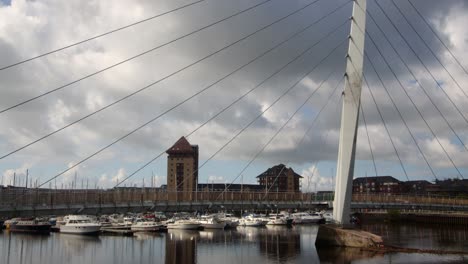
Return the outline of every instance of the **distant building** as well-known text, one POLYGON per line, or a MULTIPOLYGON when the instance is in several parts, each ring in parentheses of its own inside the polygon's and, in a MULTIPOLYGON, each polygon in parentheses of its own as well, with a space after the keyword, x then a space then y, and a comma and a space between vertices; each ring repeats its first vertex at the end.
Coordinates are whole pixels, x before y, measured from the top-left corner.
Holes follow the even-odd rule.
POLYGON ((443 180, 436 180, 434 184, 427 186, 426 190, 428 194, 434 195, 461 196, 468 196, 468 179, 447 179, 443 180))
POLYGON ((358 177, 353 180, 353 193, 359 194, 374 193, 396 194, 401 192, 402 188, 401 184, 402 184, 399 180, 393 177, 389 176, 375 176, 371 177, 358 177))
POLYGON ((402 193, 413 194, 426 194, 428 189, 430 189, 433 184, 425 180, 417 180, 413 181, 410 181, 402 182, 402 190, 401 188, 402 193))
POLYGON ((198 191, 218 191, 239 192, 261 192, 265 191, 265 187, 257 184, 234 184, 212 183, 208 183, 206 184, 198 184, 198 191))
POLYGON ((168 155, 167 166, 167 191, 178 191, 191 192, 196 190, 196 185, 198 182, 198 164, 199 150, 198 145, 191 145, 185 137, 181 137, 173 146, 166 151, 168 155))
POLYGON ((271 192, 300 192, 300 180, 304 177, 294 172, 293 168, 287 168, 284 164, 280 164, 270 168, 261 174, 256 177, 258 180, 259 185, 271 192))

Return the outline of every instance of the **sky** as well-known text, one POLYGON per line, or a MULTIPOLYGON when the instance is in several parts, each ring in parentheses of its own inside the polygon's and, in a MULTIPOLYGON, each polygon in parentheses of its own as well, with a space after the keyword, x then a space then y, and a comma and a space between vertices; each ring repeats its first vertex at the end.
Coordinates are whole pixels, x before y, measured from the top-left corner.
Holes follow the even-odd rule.
MULTIPOLYGON (((281 162, 304 176, 302 187, 304 191, 333 190, 340 127, 342 79, 344 71, 352 3, 344 0, 320 0, 290 16, 286 16, 314 1, 206 0, 108 35, 0 71, 0 111, 66 84, 72 84, 0 114, 0 157, 5 155, 143 88, 147 88, 32 145, 0 159, 0 185, 12 184, 14 172, 18 185, 25 185, 26 169, 33 183, 41 184, 115 141, 112 145, 43 186, 69 187, 76 177, 77 186, 110 188, 156 157, 160 156, 121 185, 160 185, 166 183, 167 149, 182 136, 187 135, 190 143, 200 145, 199 183, 256 183, 256 175, 281 162), (146 54, 79 81, 75 81, 148 50, 146 54), (118 139, 153 119, 154 120, 122 140, 118 139), (337 10, 302 32, 297 33, 337 8, 337 10), (221 111, 240 97, 239 101, 218 115, 221 111), (206 26, 230 16, 214 26, 206 26), (238 15, 231 15, 260 4, 238 15), (196 34, 180 37, 196 30, 196 34)), ((390 175, 400 180, 433 180, 468 176, 468 133, 468 91, 467 82, 468 56, 467 2, 459 0, 443 1, 411 0, 435 30, 449 50, 439 41, 406 0, 368 1, 367 33, 365 52, 364 74, 373 94, 364 82, 362 97, 363 113, 359 121, 355 177, 390 175), (417 35, 400 14, 394 3, 400 8, 424 41, 417 35)), ((0 68, 86 39, 193 2, 188 0, 136 1, 13 1, 0 1, 0 68)))

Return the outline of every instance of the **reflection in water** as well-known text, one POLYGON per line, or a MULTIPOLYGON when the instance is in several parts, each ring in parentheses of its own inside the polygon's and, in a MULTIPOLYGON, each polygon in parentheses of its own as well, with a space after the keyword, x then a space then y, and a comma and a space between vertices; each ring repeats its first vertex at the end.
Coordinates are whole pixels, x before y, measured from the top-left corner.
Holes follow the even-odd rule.
POLYGON ((382 223, 380 224, 369 224, 362 227, 365 230, 382 236, 387 244, 403 247, 427 249, 433 249, 457 251, 466 251, 468 248, 468 229, 463 226, 452 226, 442 225, 438 226, 430 225, 403 225, 382 223))
POLYGON ((374 264, 374 262, 381 263, 382 259, 384 255, 375 252, 367 251, 363 251, 358 248, 348 248, 331 247, 327 248, 318 248, 317 250, 319 257, 321 263, 352 263, 359 260, 372 259, 374 264))
POLYGON ((62 254, 66 254, 70 257, 75 256, 79 256, 89 251, 89 249, 98 247, 98 245, 101 241, 98 236, 88 236, 72 234, 60 234, 60 239, 63 246, 63 250, 62 254))
MULTIPOLYGON (((334 248, 326 248, 314 249, 318 225, 305 226, 256 228, 252 227, 239 227, 233 230, 210 230, 200 231, 170 230, 166 233, 137 233, 132 237, 110 236, 99 236, 93 237, 55 233, 48 236, 39 236, 4 232, 0 234, 0 264, 20 264, 27 263, 50 264, 61 263, 69 264, 98 263, 103 264, 138 263, 220 263, 224 264, 259 263, 417 263, 423 262, 432 263, 467 263, 465 256, 451 255, 409 254, 401 253, 384 255, 352 249, 334 248)), ((388 241, 397 246, 402 246, 437 249, 468 250, 468 231, 463 228, 452 228, 448 226, 432 227, 405 225, 395 226, 382 224, 364 226, 363 228, 383 236, 388 241)))
POLYGON ((143 241, 144 240, 151 240, 157 238, 161 238, 164 236, 160 233, 154 232, 138 232, 133 234, 134 238, 137 240, 143 241))
POLYGON ((293 228, 289 228, 282 226, 268 226, 266 230, 258 235, 259 248, 261 253, 266 253, 267 257, 272 260, 282 261, 287 260, 292 260, 298 255, 300 255, 301 250, 300 239, 300 235, 293 228))
POLYGON ((166 247, 165 262, 173 264, 178 263, 196 263, 197 240, 199 237, 199 232, 190 230, 176 230, 170 229, 166 236, 166 247))

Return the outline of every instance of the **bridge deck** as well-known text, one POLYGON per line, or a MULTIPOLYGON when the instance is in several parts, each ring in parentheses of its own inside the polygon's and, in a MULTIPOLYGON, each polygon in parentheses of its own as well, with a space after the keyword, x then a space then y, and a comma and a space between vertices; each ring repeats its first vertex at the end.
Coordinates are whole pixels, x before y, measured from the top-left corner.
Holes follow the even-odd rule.
MULTIPOLYGON (((128 188, 126 189, 98 190, 58 190, 42 189, 38 190, 24 189, 0 190, 0 215, 25 215, 83 213, 104 213, 151 210, 158 211, 189 211, 210 209, 215 210, 242 210, 297 209, 304 210, 318 208, 332 208, 333 194, 318 195, 313 193, 290 193, 234 192, 211 191, 199 192, 164 192, 149 188, 128 188)), ((380 209, 426 210, 445 211, 468 211, 468 199, 460 199, 445 197, 406 195, 386 195, 370 194, 366 195, 354 194, 352 206, 355 210, 380 209)))

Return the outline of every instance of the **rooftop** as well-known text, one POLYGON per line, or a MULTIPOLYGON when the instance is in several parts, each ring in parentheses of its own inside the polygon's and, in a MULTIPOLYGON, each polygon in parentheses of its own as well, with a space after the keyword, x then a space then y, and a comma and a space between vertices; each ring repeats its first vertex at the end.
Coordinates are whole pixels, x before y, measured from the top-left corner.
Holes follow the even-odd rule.
POLYGON ((281 173, 281 174, 285 174, 289 171, 293 171, 292 172, 294 176, 299 178, 303 178, 303 177, 295 172, 294 171, 292 168, 287 168, 286 165, 282 164, 278 164, 280 165, 276 165, 268 169, 264 172, 256 177, 256 178, 260 178, 269 176, 273 175, 276 176, 281 173))
POLYGON ((370 177, 360 177, 356 178, 353 180, 353 184, 357 184, 371 182, 381 183, 390 182, 400 183, 401 182, 397 179, 391 176, 372 176, 370 177))
POLYGON ((167 154, 190 154, 194 153, 194 151, 193 147, 187 140, 183 135, 174 145, 167 150, 166 151, 167 154))

